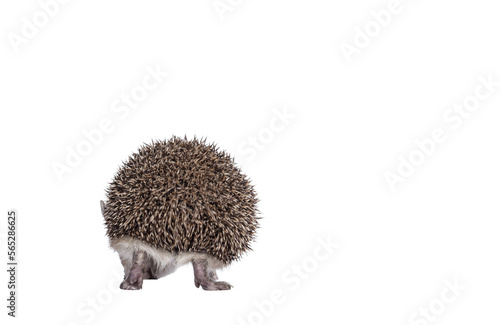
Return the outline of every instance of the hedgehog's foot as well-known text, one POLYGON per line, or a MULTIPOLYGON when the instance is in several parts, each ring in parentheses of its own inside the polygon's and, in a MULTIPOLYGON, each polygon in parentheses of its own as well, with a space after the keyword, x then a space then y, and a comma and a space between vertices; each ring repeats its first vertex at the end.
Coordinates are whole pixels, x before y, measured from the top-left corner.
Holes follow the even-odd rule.
POLYGON ((146 272, 147 268, 147 262, 146 253, 142 251, 135 251, 133 257, 132 266, 129 273, 125 280, 121 283, 120 288, 126 290, 137 290, 142 289, 143 280, 145 275, 149 277, 150 272, 146 272))
POLYGON ((216 281, 218 278, 215 270, 208 268, 208 264, 207 260, 195 260, 192 262, 194 271, 195 279, 195 285, 198 289, 200 285, 205 290, 228 290, 232 287, 229 283, 222 281, 216 281))
MULTIPOLYGON (((233 287, 228 282, 222 281, 212 281, 207 284, 201 283, 200 282, 197 286, 198 287, 201 285, 203 289, 208 291, 225 290, 229 290, 233 287)), ((196 281, 195 284, 196 285, 196 281)))

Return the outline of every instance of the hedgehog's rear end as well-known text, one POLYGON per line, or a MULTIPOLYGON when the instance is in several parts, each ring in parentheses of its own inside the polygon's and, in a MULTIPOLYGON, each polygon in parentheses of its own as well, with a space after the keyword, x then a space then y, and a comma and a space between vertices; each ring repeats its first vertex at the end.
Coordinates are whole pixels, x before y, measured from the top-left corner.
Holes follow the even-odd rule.
POLYGON ((158 141, 141 147, 118 171, 107 190, 108 201, 100 203, 112 249, 119 253, 125 272, 125 278, 120 287, 124 289, 141 289, 143 279, 156 279, 173 272, 179 266, 191 262, 194 268, 196 287, 202 286, 206 290, 223 290, 231 287, 227 282, 217 281, 216 270, 228 265, 250 249, 250 242, 254 239, 257 226, 256 207, 257 199, 254 190, 246 176, 237 168, 229 155, 203 140, 189 140, 175 137, 167 141, 158 141))

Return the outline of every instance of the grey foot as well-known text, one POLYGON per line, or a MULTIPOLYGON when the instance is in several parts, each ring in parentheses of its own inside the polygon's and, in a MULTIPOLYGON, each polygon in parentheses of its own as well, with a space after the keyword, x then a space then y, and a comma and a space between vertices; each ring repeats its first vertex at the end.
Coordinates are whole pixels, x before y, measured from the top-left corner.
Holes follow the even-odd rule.
POLYGON ((128 275, 121 284, 120 288, 124 290, 138 290, 142 289, 143 279, 144 279, 144 275, 149 276, 149 273, 145 271, 147 270, 146 261, 146 252, 134 252, 133 257, 133 265, 128 275))
POLYGON ((141 281, 132 282, 132 283, 127 279, 128 280, 124 280, 120 285, 120 289, 127 290, 138 290, 142 289, 142 279, 139 280, 141 281))
POLYGON ((209 291, 224 290, 229 290, 233 287, 228 282, 220 281, 212 281, 207 283, 203 283, 197 282, 195 279, 195 285, 198 289, 200 286, 205 290, 209 291))
POLYGON ((195 285, 198 289, 200 286, 205 290, 213 291, 214 290, 229 290, 233 286, 226 282, 222 281, 216 281, 218 278, 215 270, 208 269, 208 264, 206 260, 196 260, 192 262, 194 270, 195 280, 195 285))

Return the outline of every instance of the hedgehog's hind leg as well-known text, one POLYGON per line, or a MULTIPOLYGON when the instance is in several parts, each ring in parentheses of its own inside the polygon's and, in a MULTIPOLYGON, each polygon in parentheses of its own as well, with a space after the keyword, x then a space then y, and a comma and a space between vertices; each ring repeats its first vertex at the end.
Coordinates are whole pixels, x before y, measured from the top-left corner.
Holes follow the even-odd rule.
POLYGON ((146 267, 143 273, 143 278, 144 280, 148 279, 157 280, 158 278, 153 271, 152 267, 151 266, 151 261, 147 262, 146 267))
POLYGON ((192 261, 194 271, 195 281, 195 285, 197 288, 201 285, 204 290, 228 290, 232 287, 229 283, 222 281, 215 281, 218 279, 215 268, 210 268, 207 259, 196 259, 192 261))
POLYGON ((134 251, 129 272, 125 271, 125 280, 121 283, 120 288, 126 290, 135 290, 142 289, 143 279, 150 274, 146 273, 149 268, 149 263, 147 255, 144 251, 134 251))

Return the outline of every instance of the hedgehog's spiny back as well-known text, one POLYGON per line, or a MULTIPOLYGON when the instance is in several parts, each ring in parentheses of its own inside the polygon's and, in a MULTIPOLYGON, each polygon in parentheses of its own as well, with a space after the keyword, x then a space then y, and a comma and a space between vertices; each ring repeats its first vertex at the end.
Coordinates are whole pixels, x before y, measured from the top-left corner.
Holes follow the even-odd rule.
POLYGON ((108 237, 115 238, 127 235, 141 240, 155 247, 174 252, 204 252, 212 254, 225 263, 238 259, 242 253, 249 249, 257 227, 256 195, 246 176, 235 166, 231 157, 213 145, 206 144, 204 140, 189 140, 175 137, 167 141, 158 141, 142 146, 118 171, 107 190, 108 200, 104 214, 108 237))

